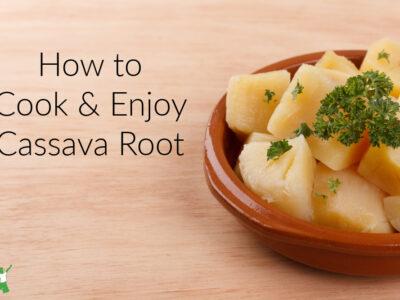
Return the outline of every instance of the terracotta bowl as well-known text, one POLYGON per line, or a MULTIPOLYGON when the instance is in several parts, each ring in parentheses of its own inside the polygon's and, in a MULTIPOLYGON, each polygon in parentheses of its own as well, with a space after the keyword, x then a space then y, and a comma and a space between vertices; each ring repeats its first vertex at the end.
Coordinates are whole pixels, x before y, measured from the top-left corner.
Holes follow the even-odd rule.
MULTIPOLYGON (((232 170, 242 145, 228 127, 225 121, 225 103, 226 95, 224 95, 215 108, 207 127, 205 142, 205 172, 210 190, 223 206, 229 211, 249 230, 270 248, 283 255, 294 260, 313 267, 334 272, 357 275, 385 275, 400 274, 400 233, 385 234, 356 233, 336 229, 311 223, 289 215, 270 205, 246 188, 232 170)), ((313 64, 322 56, 324 52, 316 52, 287 59, 265 67, 255 72, 256 73, 285 69, 293 75, 302 63, 313 64)), ((367 51, 363 50, 334 51, 345 56, 359 66, 367 51)))

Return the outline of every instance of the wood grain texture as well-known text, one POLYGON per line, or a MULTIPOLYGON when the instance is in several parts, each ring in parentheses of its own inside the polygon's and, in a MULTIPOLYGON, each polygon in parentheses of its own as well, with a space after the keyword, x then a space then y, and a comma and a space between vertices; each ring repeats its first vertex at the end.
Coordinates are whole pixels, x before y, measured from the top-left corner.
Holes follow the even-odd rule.
MULTIPOLYGON (((0 214, 1 240, 0 265, 14 264, 7 278, 11 291, 6 297, 18 299, 158 299, 235 299, 239 298, 270 299, 392 299, 398 297, 398 277, 382 278, 364 278, 336 275, 312 269, 287 260, 262 246, 223 209, 211 195, 205 183, 202 167, 203 137, 207 120, 213 107, 224 92, 230 75, 250 72, 275 61, 299 54, 327 49, 362 49, 385 35, 400 40, 399 14, 400 1, 227 1, 105 1, 62 1, 36 0, 32 1, 6 1, 0 7, 1 48, 0 55, 0 89, 12 90, 22 97, 41 97, 49 95, 56 90, 75 101, 70 102, 71 110, 78 102, 78 97, 84 90, 93 90, 103 103, 100 118, 85 119, 73 112, 69 118, 43 118, 39 117, 0 119, 1 128, 13 129, 22 137, 105 137, 110 140, 110 155, 106 158, 87 157, 63 158, 2 158, 0 214), (41 51, 51 54, 59 51, 63 57, 112 59, 116 53, 141 59, 143 70, 138 78, 117 78, 111 74, 111 64, 105 66, 104 75, 98 78, 39 76, 39 55, 41 51), (188 98, 188 104, 180 122, 158 118, 148 124, 134 118, 110 118, 110 92, 119 89, 136 96, 144 96, 148 89, 156 96, 168 97, 180 100, 188 98), (184 156, 120 157, 118 153, 118 133, 122 130, 131 130, 142 136, 171 137, 179 131, 185 140, 183 146, 184 156)), ((1 101, 1 108, 10 109, 14 103, 1 101)))

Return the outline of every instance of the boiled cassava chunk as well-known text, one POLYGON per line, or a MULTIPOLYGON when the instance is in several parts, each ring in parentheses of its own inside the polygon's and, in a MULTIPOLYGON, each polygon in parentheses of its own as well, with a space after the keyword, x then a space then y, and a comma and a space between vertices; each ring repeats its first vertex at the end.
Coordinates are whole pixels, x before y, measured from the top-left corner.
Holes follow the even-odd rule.
POLYGON ((282 138, 292 136, 294 131, 299 128, 299 125, 304 122, 311 126, 315 119, 315 114, 321 105, 320 101, 325 98, 326 94, 333 90, 335 86, 344 84, 349 76, 348 74, 337 71, 324 69, 309 65, 302 65, 296 73, 289 86, 283 95, 278 105, 272 115, 268 124, 268 131, 277 137, 282 138), (304 87, 302 93, 298 94, 294 100, 292 93, 298 83, 304 87))
POLYGON ((361 66, 359 70, 363 72, 371 70, 377 70, 385 72, 392 80, 394 84, 393 90, 391 94, 395 97, 398 97, 400 92, 400 44, 394 42, 388 39, 383 39, 376 42, 370 46, 361 66))
MULTIPOLYGON (((299 127, 302 122, 306 123, 311 127, 315 120, 315 115, 321 105, 320 101, 325 98, 326 94, 332 91, 336 86, 345 84, 346 80, 351 75, 342 72, 320 68, 308 65, 302 65, 296 73, 293 79, 271 117, 268 126, 268 131, 275 136, 283 138, 284 137, 292 136, 294 131, 299 127), (295 100, 293 100, 292 93, 298 81, 304 88, 301 94, 297 95, 295 100)), ((321 161, 332 169, 337 170, 343 169, 359 161, 368 144, 368 139, 363 139, 359 144, 348 147, 345 146, 333 138, 326 141, 313 137, 309 137, 308 141, 314 157, 321 161)))
POLYGON ((362 159, 358 168, 358 172, 365 178, 372 183, 373 183, 389 194, 394 195, 400 195, 400 148, 394 149, 381 144, 380 147, 374 147, 370 146, 367 152, 362 159))
POLYGON ((241 137, 249 134, 252 132, 266 132, 266 128, 270 117, 275 108, 279 102, 282 95, 289 85, 290 79, 290 74, 285 70, 282 70, 265 73, 233 76, 230 80, 227 93, 226 102, 226 120, 230 128, 241 137), (269 98, 265 94, 267 89, 275 94, 269 102, 263 101, 269 98))
POLYGON ((269 134, 256 132, 252 132, 248 137, 245 142, 247 144, 253 142, 268 142, 275 141, 278 139, 273 136, 269 134))
POLYGON ((316 162, 312 155, 304 136, 300 136, 296 138, 288 141, 292 147, 290 150, 283 154, 276 160, 267 160, 267 151, 270 145, 270 142, 254 142, 245 145, 239 157, 239 162, 240 172, 244 182, 247 187, 263 199, 291 215, 310 221, 313 217, 313 213, 311 199, 311 194, 316 162))
POLYGON ((361 158, 368 148, 369 144, 369 141, 367 137, 362 138, 357 144, 353 144, 350 146, 346 146, 338 141, 335 137, 328 140, 324 140, 314 136, 310 136, 307 140, 315 158, 316 158, 332 169, 338 171, 346 168, 360 161, 361 158))
POLYGON ((393 227, 398 231, 400 231, 400 196, 390 196, 385 198, 384 199, 384 208, 386 215, 390 222, 393 227))
MULTIPOLYGON (((255 132, 254 132, 250 134, 245 141, 245 145, 246 144, 254 142, 267 142, 276 141, 277 139, 271 135, 270 134, 255 132)), ((234 170, 237 176, 242 180, 242 178, 240 172, 239 164, 239 160, 237 160, 234 170)))
POLYGON ((321 163, 318 163, 315 174, 313 198, 314 215, 316 223, 345 230, 360 232, 381 233, 388 233, 393 231, 387 219, 384 211, 382 202, 385 195, 379 188, 367 181, 358 174, 353 167, 348 168, 340 171, 333 171, 321 163), (337 193, 335 193, 328 188, 328 179, 335 181, 338 179, 340 183, 336 189, 337 193))
POLYGON ((349 60, 346 57, 338 55, 334 52, 330 50, 326 51, 322 58, 317 62, 316 66, 322 68, 336 70, 349 74, 352 76, 356 75, 360 72, 359 71, 355 65, 349 60))

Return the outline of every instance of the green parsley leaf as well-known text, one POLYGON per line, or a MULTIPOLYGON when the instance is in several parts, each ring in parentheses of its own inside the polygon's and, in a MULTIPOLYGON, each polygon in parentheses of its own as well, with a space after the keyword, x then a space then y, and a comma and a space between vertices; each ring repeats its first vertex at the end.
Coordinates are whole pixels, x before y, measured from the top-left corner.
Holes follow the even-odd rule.
POLYGON ((273 142, 271 142, 271 144, 267 152, 267 156, 268 160, 272 159, 275 160, 279 159, 280 156, 288 151, 293 147, 289 144, 287 139, 282 139, 284 140, 273 142))
POLYGON ((271 91, 268 89, 266 89, 265 92, 265 96, 267 96, 266 100, 265 98, 264 101, 264 102, 269 103, 274 95, 275 95, 275 92, 271 91))
MULTIPOLYGON (((307 124, 301 123, 300 128, 295 131, 296 136, 302 134, 306 137, 312 133, 321 139, 326 140, 331 138, 335 138, 344 145, 349 146, 356 143, 367 134, 371 145, 378 148, 382 144, 394 148, 400 147, 400 121, 397 116, 400 112, 400 105, 390 97, 390 93, 393 88, 393 83, 389 77, 383 72, 375 71, 367 71, 362 74, 348 78, 345 85, 335 87, 333 91, 327 94, 323 100, 321 100, 321 105, 316 114, 316 120, 313 124, 314 132, 309 128, 307 124)), ((289 150, 284 147, 285 142, 288 146, 287 139, 281 141, 272 143, 268 151, 268 159, 277 159, 283 153, 289 150)), ((298 82, 299 89, 301 92, 303 88, 298 82)), ((292 94, 295 96, 297 92, 293 91, 292 94)))
POLYGON ((294 89, 291 93, 292 95, 292 100, 295 100, 298 94, 302 94, 304 88, 299 82, 298 80, 296 86, 294 89))
POLYGON ((296 137, 302 135, 306 138, 312 135, 313 135, 313 130, 305 123, 301 123, 299 128, 298 129, 294 131, 296 137))
POLYGON ((313 125, 315 135, 322 139, 327 140, 333 137, 337 137, 338 141, 347 146, 357 143, 360 139, 364 137, 364 133, 368 132, 369 138, 371 145, 379 147, 381 143, 391 147, 396 148, 400 146, 400 120, 397 118, 400 108, 398 103, 392 100, 390 93, 393 88, 393 84, 391 80, 384 72, 374 71, 369 71, 362 74, 348 78, 345 85, 337 87, 324 98, 321 102, 321 106, 316 114, 316 120, 313 125))
POLYGON ((335 194, 337 193, 337 189, 338 187, 341 183, 339 179, 329 178, 328 180, 327 187, 329 190, 330 191, 335 193, 335 194))
POLYGON ((325 204, 326 204, 326 199, 329 197, 327 195, 323 194, 315 193, 315 197, 320 198, 322 198, 323 199, 325 204))
POLYGON ((382 59, 386 59, 388 63, 389 61, 390 63, 389 58, 390 54, 389 54, 383 49, 382 51, 378 53, 378 58, 377 58, 378 60, 382 59))

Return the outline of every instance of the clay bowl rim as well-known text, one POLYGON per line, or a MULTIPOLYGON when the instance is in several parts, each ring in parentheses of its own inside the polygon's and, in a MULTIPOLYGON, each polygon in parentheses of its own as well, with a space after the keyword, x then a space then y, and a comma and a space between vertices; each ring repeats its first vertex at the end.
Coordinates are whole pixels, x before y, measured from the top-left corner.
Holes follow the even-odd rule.
MULTIPOLYGON (((316 224, 296 218, 272 206, 246 188, 236 175, 228 161, 223 145, 225 136, 228 130, 225 120, 225 106, 226 92, 214 109, 207 126, 204 147, 204 170, 209 187, 216 198, 250 230, 263 237, 295 245, 317 248, 351 254, 373 256, 400 256, 400 233, 385 234, 363 233, 351 232, 316 224)), ((314 64, 325 52, 321 51, 292 57, 272 64, 253 72, 258 73, 276 70, 296 68, 305 63, 314 64)), ((366 50, 334 50, 337 54, 342 55, 354 61, 361 61, 366 54, 366 50)))

